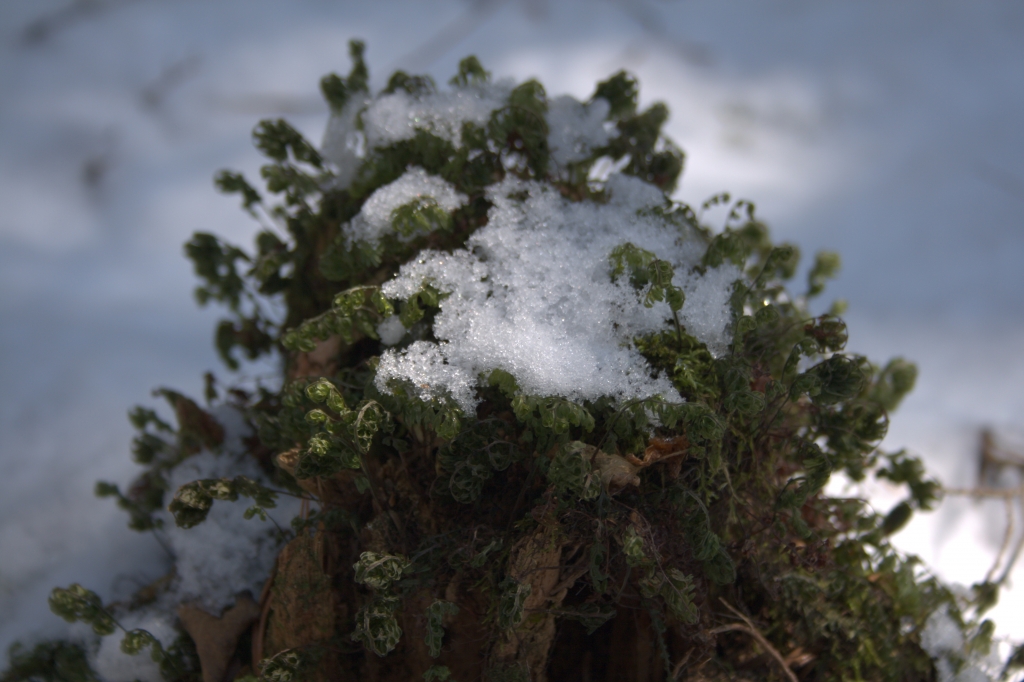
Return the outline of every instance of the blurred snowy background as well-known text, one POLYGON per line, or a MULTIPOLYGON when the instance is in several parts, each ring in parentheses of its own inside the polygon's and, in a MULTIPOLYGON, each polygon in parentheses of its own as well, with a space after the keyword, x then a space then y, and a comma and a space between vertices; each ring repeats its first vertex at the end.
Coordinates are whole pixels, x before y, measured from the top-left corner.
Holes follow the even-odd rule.
MULTIPOLYGON (((66 626, 46 608, 50 588, 81 581, 110 599, 158 576, 164 561, 154 541, 126 530, 126 515, 91 494, 97 478, 125 483, 133 477, 126 410, 136 403, 154 405, 150 389, 168 385, 198 397, 204 370, 222 371, 211 344, 217 310, 200 310, 190 297, 195 281, 181 246, 194 229, 214 232, 247 245, 255 227, 232 199, 213 192, 211 175, 224 166, 258 177, 259 160, 248 134, 259 118, 284 116, 317 142, 327 117, 316 83, 328 71, 348 72, 347 40, 366 39, 373 86, 379 89, 396 67, 447 81, 460 58, 473 52, 497 76, 538 77, 551 93, 588 97, 596 81, 623 67, 640 76, 642 104, 664 99, 673 112, 667 130, 689 155, 677 198, 697 203, 722 189, 755 200, 777 239, 796 241, 807 257, 823 247, 841 252, 845 268, 828 294, 849 300, 850 348, 880 361, 901 354, 919 363, 919 386, 895 417, 886 446, 911 448, 948 485, 973 485, 980 427, 992 425, 1001 439, 1020 442, 1024 418, 1024 4, 1007 0, 820 3, 807 0, 740 2, 629 0, 425 0, 357 2, 338 0, 4 0, 0 8, 0 651, 16 639, 59 634, 66 626)), ((949 499, 938 512, 918 517, 896 540, 947 579, 968 584, 983 577, 1005 529, 1000 505, 949 499)), ((1024 639, 1023 583, 1006 594, 994 613, 1001 633, 1024 639)), ((872 491, 880 510, 897 501, 893 491, 877 486, 872 491)))

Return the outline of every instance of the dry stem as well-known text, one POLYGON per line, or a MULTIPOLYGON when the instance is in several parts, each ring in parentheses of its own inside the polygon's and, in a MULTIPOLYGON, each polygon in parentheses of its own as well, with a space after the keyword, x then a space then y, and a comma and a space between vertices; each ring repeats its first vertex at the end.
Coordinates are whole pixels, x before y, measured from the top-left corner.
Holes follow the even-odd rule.
POLYGON ((710 631, 713 634, 729 631, 737 631, 746 633, 755 639, 777 662, 790 682, 800 682, 786 662, 784 658, 759 631, 747 617, 723 599, 719 598, 721 602, 734 614, 743 621, 743 624, 737 623, 721 626, 710 631))
POLYGON ((1024 516, 1024 484, 1015 487, 1003 488, 981 485, 981 481, 990 478, 986 475, 994 466, 997 470, 1006 467, 1013 467, 1024 473, 1024 457, 999 447, 992 432, 986 428, 981 435, 979 485, 973 488, 942 488, 943 494, 965 496, 977 499, 1003 499, 1006 512, 1006 529, 997 555, 985 578, 985 582, 990 584, 1002 564, 1002 573, 993 583, 1000 586, 1007 580, 1024 546, 1024 534, 1017 538, 1011 551, 1010 546, 1013 539, 1015 527, 1013 502, 1017 501, 1021 506, 1024 516))

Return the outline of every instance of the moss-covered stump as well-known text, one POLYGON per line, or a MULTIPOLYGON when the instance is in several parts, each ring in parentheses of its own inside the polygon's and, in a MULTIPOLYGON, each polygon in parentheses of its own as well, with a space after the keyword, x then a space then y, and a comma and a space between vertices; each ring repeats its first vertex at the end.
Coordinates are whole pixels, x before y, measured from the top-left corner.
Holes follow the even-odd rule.
MULTIPOLYGON (((208 377, 208 411, 173 391, 164 393, 179 417, 176 429, 149 410, 136 410, 136 457, 148 470, 128 493, 100 486, 132 514, 132 527, 166 537, 176 556, 175 571, 145 603, 106 606, 81 586, 54 591, 53 610, 106 636, 126 622, 165 619, 188 597, 214 615, 241 591, 265 584, 255 623, 233 653, 236 679, 396 682, 416 679, 472 681, 859 680, 924 681, 974 667, 991 640, 991 623, 980 619, 992 590, 957 597, 886 539, 939 494, 916 458, 877 450, 892 412, 914 383, 915 368, 899 359, 880 366, 847 351, 840 305, 821 315, 809 311, 840 263, 834 255, 818 254, 797 287, 798 248, 772 243, 752 204, 720 194, 696 209, 669 199, 683 166, 683 153, 660 133, 668 112, 661 103, 639 110, 636 81, 622 72, 601 83, 587 102, 548 96, 540 83, 493 81, 474 58, 465 59, 447 89, 425 76, 394 73, 383 91, 371 95, 361 45, 353 43, 353 71, 320 84, 333 111, 323 143, 317 149, 284 121, 264 121, 254 132, 269 200, 238 173, 222 172, 216 181, 262 223, 251 253, 199 233, 185 246, 200 278, 199 301, 225 304, 231 315, 217 327, 216 344, 229 368, 268 355, 280 360, 280 383, 236 384, 225 393, 208 377), (906 500, 878 515, 862 500, 828 496, 823 488, 836 471, 856 480, 876 476, 906 487, 906 500), (934 644, 950 627, 963 646, 943 649, 934 644)), ((140 627, 128 633, 129 651, 149 647, 160 665, 132 675, 194 680, 185 652, 140 627)), ((56 648, 38 653, 62 671, 86 665, 77 650, 56 648)), ((122 679, 102 648, 90 661, 112 682, 122 679)))

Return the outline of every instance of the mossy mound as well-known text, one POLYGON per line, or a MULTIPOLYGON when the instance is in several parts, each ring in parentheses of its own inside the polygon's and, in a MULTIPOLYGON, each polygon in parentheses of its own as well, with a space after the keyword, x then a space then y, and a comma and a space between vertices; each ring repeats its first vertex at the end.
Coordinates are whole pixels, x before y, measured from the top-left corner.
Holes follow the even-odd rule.
MULTIPOLYGON (((697 210, 668 198, 683 168, 683 153, 660 133, 668 113, 661 103, 638 111, 636 81, 622 72, 599 84, 590 101, 548 97, 540 83, 494 82, 474 58, 465 59, 446 90, 426 77, 395 73, 382 92, 371 96, 360 43, 353 43, 354 69, 320 84, 334 114, 319 150, 283 121, 261 122, 253 137, 270 162, 261 171, 273 204, 240 175, 223 171, 216 181, 263 224, 252 253, 199 233, 185 247, 203 282, 196 297, 225 305, 232 315, 218 326, 215 342, 229 368, 268 354, 281 360, 280 382, 207 391, 212 413, 176 392, 163 392, 178 417, 176 429, 148 410, 137 409, 135 458, 149 469, 128 493, 101 484, 132 516, 132 528, 170 536, 178 570, 130 604, 106 605, 80 586, 53 592, 53 610, 108 635, 132 614, 165 614, 184 636, 174 643, 130 627, 125 652, 149 648, 159 666, 139 673, 168 679, 375 680, 933 680, 939 670, 966 668, 991 640, 991 622, 978 623, 983 604, 958 598, 886 540, 916 511, 935 503, 939 489, 908 454, 877 451, 892 412, 913 385, 916 369, 898 358, 881 367, 844 351, 847 335, 839 307, 814 317, 808 307, 840 265, 834 254, 816 256, 805 288, 790 289, 800 258, 796 246, 772 243, 752 204, 718 195, 697 210), (874 475, 908 487, 907 499, 886 514, 876 514, 863 500, 829 497, 822 489, 836 471, 858 480, 874 475), (941 612, 967 642, 960 651, 925 650, 930 617, 941 612), (206 525, 245 542, 230 556, 188 539, 206 525), (289 530, 259 525, 284 511, 296 514, 289 530), (273 568, 245 555, 263 556, 272 542, 273 568), (178 486, 182 472, 195 470, 198 480, 178 486), (720 230, 708 225, 709 215, 726 217, 720 230)), ((22 653, 4 679, 93 679, 81 648, 40 648, 32 666, 22 653)))

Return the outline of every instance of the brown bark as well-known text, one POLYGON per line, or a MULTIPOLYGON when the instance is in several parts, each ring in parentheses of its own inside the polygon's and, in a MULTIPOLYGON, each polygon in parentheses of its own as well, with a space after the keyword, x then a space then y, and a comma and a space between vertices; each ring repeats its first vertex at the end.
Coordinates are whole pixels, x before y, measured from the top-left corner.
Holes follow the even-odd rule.
POLYGON ((522 584, 529 585, 530 591, 524 602, 522 621, 501 636, 494 654, 494 664, 499 665, 516 665, 527 670, 533 682, 546 682, 548 658, 556 633, 556 617, 548 610, 559 607, 567 594, 566 586, 553 595, 551 590, 558 585, 561 568, 561 555, 565 542, 558 524, 550 519, 544 519, 537 531, 518 542, 511 552, 509 575, 522 584))
POLYGON ((335 631, 335 611, 334 596, 328 576, 324 574, 314 539, 307 535, 300 535, 283 548, 278 558, 276 573, 268 594, 267 615, 263 638, 258 647, 265 659, 287 649, 305 649, 322 656, 315 669, 306 674, 310 682, 326 682, 335 678, 332 673, 337 667, 337 657, 326 644, 332 639, 335 631))
POLYGON ((341 338, 336 335, 319 342, 314 350, 307 353, 297 352, 293 358, 288 373, 288 380, 293 380, 308 377, 316 378, 321 377, 332 377, 338 369, 338 357, 341 347, 341 338))

